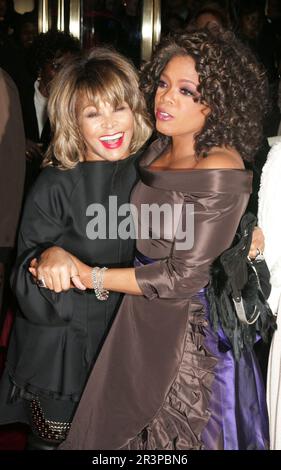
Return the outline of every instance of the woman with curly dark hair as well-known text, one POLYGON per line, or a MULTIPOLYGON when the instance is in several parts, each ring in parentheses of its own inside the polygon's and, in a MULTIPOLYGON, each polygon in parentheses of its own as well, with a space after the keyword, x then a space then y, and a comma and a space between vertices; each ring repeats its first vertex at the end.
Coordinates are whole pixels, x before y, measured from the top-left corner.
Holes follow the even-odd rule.
POLYGON ((230 31, 216 34, 216 28, 211 32, 186 33, 177 37, 165 39, 155 53, 153 61, 144 67, 142 75, 142 88, 146 97, 149 109, 153 116, 155 104, 154 100, 160 80, 160 88, 163 86, 160 77, 165 67, 174 56, 183 57, 187 56, 193 59, 199 78, 198 87, 188 94, 193 96, 195 101, 206 104, 210 110, 206 117, 203 128, 195 135, 195 153, 198 158, 207 156, 215 148, 232 147, 239 153, 243 160, 253 161, 262 139, 262 127, 267 104, 268 88, 265 73, 257 63, 248 48, 238 41, 230 31))
POLYGON ((114 323, 93 369, 63 449, 185 449, 265 449, 268 444, 268 427, 263 386, 253 353, 247 350, 236 363, 227 337, 214 331, 210 323, 206 290, 210 277, 210 268, 214 260, 230 246, 251 192, 252 174, 244 168, 244 160, 252 160, 261 140, 263 111, 266 105, 266 77, 249 51, 230 32, 204 30, 182 34, 165 40, 143 72, 143 89, 160 136, 144 154, 140 166, 140 181, 134 190, 131 200, 138 215, 136 228, 138 235, 135 268, 121 269, 103 269, 90 267, 70 255, 80 279, 87 288, 93 289, 98 298, 110 296, 110 290, 126 293, 114 323))

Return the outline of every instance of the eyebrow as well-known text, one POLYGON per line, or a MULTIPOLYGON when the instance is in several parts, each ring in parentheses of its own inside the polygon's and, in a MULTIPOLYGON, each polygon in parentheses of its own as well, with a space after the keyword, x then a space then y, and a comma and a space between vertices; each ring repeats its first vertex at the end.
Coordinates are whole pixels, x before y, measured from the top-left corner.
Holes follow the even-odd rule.
POLYGON ((83 107, 81 106, 82 111, 83 110, 89 107, 93 107, 93 108, 97 109, 97 106, 95 104, 91 103, 87 103, 86 105, 83 105, 83 107))
POLYGON ((197 89, 197 86, 200 84, 197 84, 191 80, 187 79, 180 79, 179 82, 189 83, 193 84, 197 89))
POLYGON ((91 103, 87 104, 84 106, 83 105, 83 109, 86 109, 88 107, 92 107, 96 108, 96 105, 94 104, 89 104, 91 103))
POLYGON ((79 107, 78 105, 77 110, 77 111, 80 115, 86 111, 84 110, 88 110, 86 109, 90 107, 93 108, 94 108, 95 111, 98 112, 98 108, 93 105, 85 105, 87 106, 79 107))
MULTIPOLYGON (((196 88, 198 87, 199 83, 198 84, 193 81, 189 79, 188 79, 183 78, 178 81, 180 82, 189 83, 193 84, 196 88)), ((160 77, 164 76, 163 77, 169 78, 163 71, 162 74, 161 73, 160 77)))

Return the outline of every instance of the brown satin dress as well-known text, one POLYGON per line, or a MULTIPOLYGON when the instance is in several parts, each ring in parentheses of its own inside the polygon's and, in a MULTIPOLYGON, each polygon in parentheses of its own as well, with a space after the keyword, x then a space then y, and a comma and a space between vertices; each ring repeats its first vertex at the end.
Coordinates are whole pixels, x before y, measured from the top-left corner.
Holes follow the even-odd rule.
MULTIPOLYGON (((140 204, 181 204, 183 217, 188 203, 194 205, 194 243, 192 249, 182 250, 176 239, 166 239, 163 224, 160 228, 160 239, 153 238, 151 226, 149 239, 137 239, 137 250, 156 262, 136 268, 136 278, 144 296, 126 295, 92 372, 78 408, 68 438, 59 448, 67 449, 202 449, 201 434, 209 419, 208 404, 211 396, 214 371, 217 360, 204 345, 204 328, 207 323, 204 306, 197 298, 197 293, 208 284, 210 265, 217 256, 230 246, 251 192, 252 175, 249 171, 224 169, 214 170, 158 171, 147 168, 162 153, 164 143, 156 141, 150 147, 143 157, 140 166, 140 181, 134 189, 131 202, 140 210, 140 204)), ((138 227, 140 237, 140 220, 138 227)))

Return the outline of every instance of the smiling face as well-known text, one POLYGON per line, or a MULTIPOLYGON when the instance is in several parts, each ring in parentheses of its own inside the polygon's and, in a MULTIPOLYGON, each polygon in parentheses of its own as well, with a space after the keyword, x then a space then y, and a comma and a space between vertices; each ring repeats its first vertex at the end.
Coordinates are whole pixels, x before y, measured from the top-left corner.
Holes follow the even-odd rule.
POLYGON ((115 108, 109 103, 99 100, 99 106, 97 107, 93 104, 86 98, 78 100, 77 114, 80 131, 83 137, 86 148, 86 153, 84 157, 86 161, 115 161, 127 158, 130 154, 130 146, 134 131, 134 119, 132 111, 126 103, 122 103, 115 108))
POLYGON ((205 123, 206 115, 210 112, 209 108, 198 101, 193 100, 200 97, 197 88, 199 81, 198 74, 195 69, 195 61, 189 56, 176 56, 170 60, 164 69, 160 77, 155 97, 155 107, 156 127, 159 132, 172 138, 181 137, 193 138, 195 134, 201 131, 205 123))

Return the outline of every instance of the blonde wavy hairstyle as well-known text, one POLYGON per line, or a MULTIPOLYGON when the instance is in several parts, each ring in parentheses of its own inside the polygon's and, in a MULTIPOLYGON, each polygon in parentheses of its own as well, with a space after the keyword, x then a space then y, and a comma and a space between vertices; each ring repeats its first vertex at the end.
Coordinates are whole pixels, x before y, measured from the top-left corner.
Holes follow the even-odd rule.
POLYGON ((110 103, 114 108, 125 102, 129 105, 134 117, 134 129, 133 136, 130 146, 130 153, 134 153, 142 147, 146 140, 150 137, 152 130, 151 124, 143 96, 139 88, 138 75, 133 65, 119 53, 106 48, 95 48, 85 55, 74 58, 67 64, 63 68, 54 80, 52 84, 48 105, 48 111, 52 133, 52 140, 45 155, 43 166, 54 165, 62 169, 70 169, 76 166, 79 160, 83 160, 86 148, 84 140, 79 128, 77 112, 79 100, 85 97, 98 109, 100 100, 110 103))

